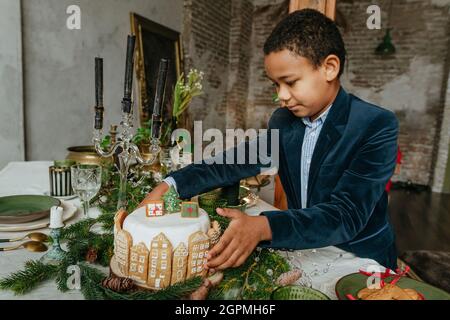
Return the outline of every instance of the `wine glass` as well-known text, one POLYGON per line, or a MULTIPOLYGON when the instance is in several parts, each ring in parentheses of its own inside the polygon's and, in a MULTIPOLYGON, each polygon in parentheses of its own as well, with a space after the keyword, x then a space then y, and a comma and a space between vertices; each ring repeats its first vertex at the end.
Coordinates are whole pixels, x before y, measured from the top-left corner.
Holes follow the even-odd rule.
POLYGON ((80 199, 82 203, 84 213, 84 217, 88 217, 89 205, 89 201, 97 194, 100 189, 101 185, 101 172, 102 174, 101 166, 97 165, 82 164, 79 164, 71 166, 71 184, 74 192, 80 199))
POLYGON ((164 178, 170 173, 172 172, 174 163, 173 162, 171 154, 171 150, 168 148, 162 148, 159 155, 159 160, 162 168, 161 169, 163 177, 164 178))

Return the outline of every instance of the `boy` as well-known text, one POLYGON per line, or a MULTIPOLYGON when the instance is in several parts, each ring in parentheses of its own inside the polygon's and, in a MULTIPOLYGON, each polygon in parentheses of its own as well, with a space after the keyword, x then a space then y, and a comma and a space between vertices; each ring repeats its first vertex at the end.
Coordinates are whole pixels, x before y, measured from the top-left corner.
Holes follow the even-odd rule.
MULTIPOLYGON (((346 51, 342 38, 334 22, 315 10, 307 9, 292 13, 279 23, 266 41, 264 48, 266 74, 275 86, 282 106, 274 112, 269 122, 269 129, 279 129, 279 175, 287 196, 289 209, 285 211, 262 212, 259 216, 251 217, 237 210, 217 209, 219 214, 232 220, 218 243, 209 251, 207 268, 223 269, 240 266, 257 246, 296 249, 318 248, 333 245, 362 257, 372 258, 385 267, 395 269, 397 259, 393 229, 389 221, 387 209, 387 197, 384 189, 395 168, 397 145, 398 124, 395 115, 391 112, 363 101, 347 93, 341 88, 339 79, 344 69, 346 51)), ((210 164, 194 164, 175 172, 149 194, 143 202, 160 198, 172 183, 182 198, 187 198, 218 187, 230 185, 242 179, 259 173, 260 165, 242 165, 210 164)))

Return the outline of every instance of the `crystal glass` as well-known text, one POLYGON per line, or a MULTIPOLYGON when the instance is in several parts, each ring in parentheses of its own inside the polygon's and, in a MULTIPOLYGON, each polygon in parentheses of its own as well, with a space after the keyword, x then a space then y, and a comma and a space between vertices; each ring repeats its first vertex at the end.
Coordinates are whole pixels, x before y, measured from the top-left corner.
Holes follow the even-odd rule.
POLYGON ((159 159, 161 166, 161 172, 164 179, 170 172, 172 172, 174 164, 171 155, 171 149, 169 148, 162 148, 159 155, 159 159))
POLYGON ((97 165, 78 164, 71 166, 71 182, 74 193, 79 197, 83 205, 84 217, 88 217, 89 205, 89 201, 97 194, 100 189, 101 185, 101 172, 102 174, 101 166, 97 165))

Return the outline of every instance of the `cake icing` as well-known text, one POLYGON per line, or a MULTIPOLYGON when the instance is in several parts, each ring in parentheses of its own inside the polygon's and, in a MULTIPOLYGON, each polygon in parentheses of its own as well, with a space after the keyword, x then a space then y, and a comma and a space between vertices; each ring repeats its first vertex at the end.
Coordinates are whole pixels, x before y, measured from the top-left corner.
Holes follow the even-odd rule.
POLYGON ((199 208, 199 218, 182 218, 180 212, 165 215, 157 217, 147 217, 145 208, 141 207, 136 210, 127 216, 123 224, 123 230, 129 232, 133 239, 133 246, 142 242, 150 249, 150 243, 153 238, 162 232, 168 239, 175 249, 182 241, 187 247, 190 235, 198 231, 201 231, 207 233, 210 227, 210 221, 208 215, 203 209, 199 208))

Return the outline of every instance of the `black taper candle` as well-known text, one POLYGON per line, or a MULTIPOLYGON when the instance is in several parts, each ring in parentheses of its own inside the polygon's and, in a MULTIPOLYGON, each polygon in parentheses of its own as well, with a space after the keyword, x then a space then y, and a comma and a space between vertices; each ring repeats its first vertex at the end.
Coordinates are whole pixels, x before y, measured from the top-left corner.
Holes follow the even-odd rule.
POLYGON ((122 103, 122 111, 127 113, 131 113, 131 101, 132 83, 133 73, 134 61, 135 39, 135 35, 128 35, 127 40, 126 66, 125 71, 124 93, 124 97, 122 103))
POLYGON ((96 102, 95 109, 94 128, 98 130, 103 129, 103 114, 104 110, 103 103, 103 59, 99 57, 95 57, 95 94, 96 102))
POLYGON ((153 111, 153 115, 161 115, 162 111, 162 107, 164 100, 164 96, 167 76, 168 70, 169 60, 167 59, 161 59, 160 61, 157 81, 156 88, 153 111))
POLYGON ((103 59, 99 57, 95 57, 95 86, 96 102, 96 106, 102 106, 103 104, 103 59))
POLYGON ((160 60, 158 76, 157 80, 155 97, 154 102, 152 118, 152 138, 159 139, 160 135, 162 119, 161 120, 162 108, 164 101, 164 97, 167 77, 169 61, 168 59, 162 59, 160 60))

